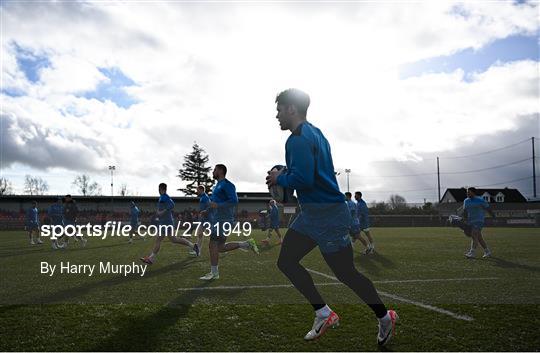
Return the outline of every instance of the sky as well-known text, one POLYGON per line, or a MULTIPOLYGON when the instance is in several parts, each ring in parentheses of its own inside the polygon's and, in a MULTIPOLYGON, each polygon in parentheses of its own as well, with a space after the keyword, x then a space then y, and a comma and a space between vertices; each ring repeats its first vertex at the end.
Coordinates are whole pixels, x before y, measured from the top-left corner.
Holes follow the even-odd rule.
POLYGON ((49 194, 78 193, 72 183, 76 176, 85 173, 100 184, 104 195, 111 195, 109 165, 115 165, 114 194, 123 183, 133 195, 156 195, 159 182, 167 182, 171 196, 181 196, 178 169, 195 141, 210 154, 210 164, 223 163, 229 167, 228 178, 235 183, 238 191, 265 191, 265 173, 272 165, 284 163, 284 145, 289 133, 278 129, 274 100, 277 93, 291 87, 300 88, 312 96, 307 119, 321 129, 331 144, 340 190, 347 191, 346 169, 350 169, 349 190, 361 190, 368 201, 383 201, 396 192, 410 202, 437 201, 436 156, 440 157, 441 187, 481 186, 518 188, 526 197, 532 197, 532 137, 540 137, 539 2, 476 2, 426 1, 404 2, 298 2, 62 1, 1 1, 0 174, 12 182, 15 193, 22 193, 24 175, 40 176, 50 184, 49 194))

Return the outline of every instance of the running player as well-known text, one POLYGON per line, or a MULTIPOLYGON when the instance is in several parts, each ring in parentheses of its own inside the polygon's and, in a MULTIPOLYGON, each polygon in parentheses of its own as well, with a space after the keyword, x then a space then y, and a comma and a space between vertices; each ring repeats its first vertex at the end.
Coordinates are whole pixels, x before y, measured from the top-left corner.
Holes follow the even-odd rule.
POLYGON ((300 207, 300 212, 288 229, 283 242, 277 265, 297 289, 313 306, 315 313, 314 323, 311 330, 304 336, 305 340, 313 340, 324 334, 328 328, 337 325, 339 321, 338 315, 330 309, 316 288, 309 273, 300 263, 301 259, 318 246, 323 257, 338 279, 354 291, 374 312, 379 322, 378 345, 385 345, 393 335, 397 314, 392 310, 387 310, 371 281, 356 270, 353 261, 353 253, 350 238, 348 234, 351 221, 350 213, 337 183, 329 144, 321 131, 305 119, 311 98, 305 93, 296 89, 289 89, 277 95, 277 117, 281 130, 290 130, 292 134, 288 138, 285 148, 287 172, 270 171, 266 181, 269 186, 278 185, 287 188, 295 189, 300 207))
MULTIPOLYGON (((64 208, 62 204, 62 198, 58 196, 56 203, 52 204, 47 211, 50 221, 51 226, 57 226, 64 227, 64 208)), ((58 241, 58 239, 54 239, 52 242, 52 248, 56 250, 64 247, 58 241)))
POLYGON ((349 192, 345 192, 346 202, 350 212, 352 220, 349 234, 353 242, 359 240, 366 248, 364 254, 366 253, 368 245, 366 241, 361 237, 360 223, 359 221, 356 202, 352 200, 352 194, 349 192))
POLYGON ((276 200, 270 200, 269 203, 269 209, 268 209, 270 221, 270 226, 267 233, 267 238, 261 241, 263 244, 268 245, 269 243, 272 231, 273 230, 279 238, 278 245, 282 245, 282 236, 279 229, 280 225, 279 210, 276 204, 276 200))
POLYGON ((375 250, 375 247, 373 239, 370 233, 370 229, 369 212, 368 207, 366 203, 362 198, 362 193, 358 190, 355 194, 355 198, 357 201, 357 212, 359 220, 359 226, 360 230, 359 237, 361 240, 361 233, 363 232, 368 240, 367 243, 364 241, 361 242, 368 248, 365 249, 364 254, 373 254, 375 250))
POLYGON ((192 255, 200 256, 202 251, 202 247, 204 235, 204 231, 203 231, 205 223, 210 224, 212 223, 209 217, 210 207, 210 198, 207 193, 204 185, 199 185, 197 188, 197 194, 199 197, 199 211, 198 222, 200 222, 200 225, 197 229, 197 245, 199 249, 199 254, 197 255, 194 250, 189 253, 192 255))
MULTIPOLYGON (((79 211, 77 205, 75 201, 70 194, 69 194, 64 197, 64 226, 70 226, 68 225, 76 226, 77 222, 78 213, 79 211)), ((75 235, 74 239, 77 241, 81 240, 81 244, 83 247, 86 246, 87 240, 82 234, 80 235, 75 235)), ((69 237, 66 237, 66 241, 63 243, 66 248, 69 242, 69 237)))
POLYGON ((140 211, 139 209, 136 205, 134 201, 133 200, 130 204, 130 224, 131 228, 128 243, 132 244, 133 240, 133 236, 136 234, 140 234, 138 233, 138 229, 140 222, 140 211))
POLYGON ((483 238, 481 230, 484 226, 485 214, 485 210, 495 219, 495 215, 485 200, 477 195, 477 190, 473 187, 467 188, 467 197, 464 201, 463 205, 464 217, 465 222, 471 226, 471 249, 464 255, 468 258, 475 258, 475 252, 479 243, 484 250, 483 258, 491 257, 492 253, 487 244, 483 238))
POLYGON ((31 207, 27 210, 26 215, 26 229, 28 233, 31 245, 40 244, 44 243, 40 240, 39 220, 39 215, 38 217, 39 212, 37 208, 37 202, 33 201, 31 207), (36 242, 34 242, 33 233, 37 234, 36 235, 36 242))
POLYGON ((226 252, 235 250, 240 248, 252 251, 257 254, 260 252, 253 238, 246 241, 240 242, 226 242, 227 235, 227 229, 233 229, 235 222, 235 208, 238 204, 238 200, 235 185, 226 178, 227 170, 226 166, 222 164, 217 164, 213 171, 213 178, 218 181, 212 192, 210 199, 211 217, 212 221, 209 248, 211 268, 210 272, 199 278, 202 280, 210 280, 219 279, 219 270, 218 265, 220 252, 226 252))
POLYGON ((161 243, 166 236, 174 243, 187 246, 197 254, 199 251, 197 244, 194 244, 182 237, 178 237, 174 235, 174 224, 172 212, 175 205, 173 201, 167 193, 167 185, 164 183, 160 183, 158 189, 160 196, 158 201, 156 214, 159 232, 156 237, 153 249, 150 255, 142 257, 140 260, 145 263, 151 265, 156 261, 156 257, 160 250, 161 243))

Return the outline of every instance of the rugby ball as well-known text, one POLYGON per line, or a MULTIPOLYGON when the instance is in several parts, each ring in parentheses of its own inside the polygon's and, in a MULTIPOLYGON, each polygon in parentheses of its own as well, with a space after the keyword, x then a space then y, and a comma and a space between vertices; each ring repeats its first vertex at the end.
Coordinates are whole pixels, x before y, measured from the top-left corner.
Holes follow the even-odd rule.
MULTIPOLYGON (((269 187, 269 191, 271 195, 272 199, 279 203, 285 204, 295 202, 296 200, 293 194, 294 190, 293 189, 285 188, 277 184, 269 187)), ((280 165, 274 165, 269 171, 276 171, 274 170, 280 171, 280 175, 287 172, 286 166, 280 165)))

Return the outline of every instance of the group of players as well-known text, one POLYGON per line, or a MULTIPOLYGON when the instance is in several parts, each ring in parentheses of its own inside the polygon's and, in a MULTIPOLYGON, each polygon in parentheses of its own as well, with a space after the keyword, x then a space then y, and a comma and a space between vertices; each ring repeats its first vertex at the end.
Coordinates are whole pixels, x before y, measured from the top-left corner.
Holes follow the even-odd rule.
MULTIPOLYGON (((299 262, 317 246, 322 256, 337 279, 350 288, 373 312, 378 322, 377 341, 379 345, 386 345, 394 335, 398 314, 393 310, 387 309, 371 281, 357 270, 353 261, 352 239, 361 241, 366 248, 365 254, 374 253, 375 246, 369 230, 369 219, 366 205, 360 192, 355 193, 356 203, 351 199, 353 195, 341 193, 336 179, 329 143, 321 131, 305 119, 311 98, 306 93, 296 89, 287 89, 276 96, 277 119, 282 130, 291 132, 285 146, 286 172, 274 170, 268 172, 266 183, 269 188, 278 185, 284 188, 295 190, 299 206, 299 212, 288 227, 286 234, 282 237, 279 231, 279 218, 275 201, 270 204, 271 226, 264 243, 269 244, 271 230, 275 230, 281 245, 277 267, 313 307, 315 317, 312 327, 305 336, 304 340, 314 340, 323 335, 328 329, 339 324, 340 317, 326 303, 315 286, 311 275, 299 262), (363 231, 367 240, 360 237, 363 231)), ((234 222, 234 210, 238 202, 235 186, 226 178, 227 168, 222 164, 217 164, 213 171, 213 177, 218 181, 209 197, 202 186, 198 188, 201 219, 219 227, 212 227, 209 244, 210 262, 210 272, 200 278, 204 280, 219 279, 218 261, 220 253, 241 249, 251 250, 258 255, 258 247, 253 239, 240 242, 227 242, 223 232, 219 231, 222 224, 234 222)), ((470 254, 479 243, 490 253, 481 235, 483 224, 483 213, 488 205, 476 196, 473 189, 469 189, 469 198, 465 201, 464 210, 468 221, 474 229, 470 254)), ((160 196, 157 207, 157 222, 162 225, 173 225, 172 213, 175 204, 166 192, 166 184, 159 184, 160 196)), ((173 242, 188 246, 194 255, 201 255, 201 235, 195 244, 180 237, 169 237, 173 242)), ((140 259, 147 264, 154 264, 163 238, 157 236, 151 254, 140 259)))

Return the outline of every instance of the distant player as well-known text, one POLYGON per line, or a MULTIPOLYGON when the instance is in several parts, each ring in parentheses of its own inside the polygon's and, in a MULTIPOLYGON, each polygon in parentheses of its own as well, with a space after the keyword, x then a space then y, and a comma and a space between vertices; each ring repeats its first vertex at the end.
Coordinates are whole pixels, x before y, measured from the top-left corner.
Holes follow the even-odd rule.
POLYGON ((277 265, 302 295, 310 302, 315 312, 315 318, 312 328, 305 336, 304 340, 313 340, 324 334, 328 328, 336 325, 340 322, 338 315, 330 309, 316 288, 309 273, 299 262, 317 246, 320 250, 324 259, 339 280, 353 290, 373 311, 379 322, 378 344, 385 345, 393 335, 397 314, 392 310, 387 310, 371 281, 356 270, 353 261, 353 253, 349 233, 351 222, 351 216, 337 183, 329 143, 321 131, 305 119, 310 102, 309 96, 300 90, 290 89, 280 93, 275 100, 277 104, 277 117, 281 130, 290 130, 291 134, 287 140, 285 148, 286 163, 288 171, 282 175, 280 171, 270 171, 267 180, 268 186, 279 185, 285 188, 295 189, 300 207, 300 212, 290 226, 284 238, 277 265))
POLYGON ((366 249, 363 253, 366 253, 368 248, 368 243, 361 237, 360 222, 358 217, 358 213, 357 206, 356 202, 352 200, 352 194, 349 192, 345 192, 346 202, 350 212, 352 220, 350 229, 349 234, 353 241, 359 240, 363 244, 366 249))
POLYGON ((130 224, 131 228, 128 243, 132 243, 133 242, 133 238, 135 234, 139 234, 138 232, 138 228, 140 224, 140 211, 138 207, 136 205, 134 201, 133 200, 130 204, 130 224))
POLYGON ((155 241, 153 249, 150 255, 142 258, 140 260, 145 263, 151 265, 155 262, 160 249, 161 243, 166 237, 170 238, 171 242, 187 246, 198 254, 199 250, 197 245, 182 237, 178 237, 174 235, 174 231, 175 227, 172 212, 175 205, 173 201, 167 193, 167 185, 164 183, 160 183, 158 189, 160 196, 158 201, 156 215, 158 226, 160 230, 159 234, 155 237, 155 241))
POLYGON ((39 212, 37 208, 37 202, 33 201, 31 207, 27 210, 26 215, 26 229, 28 233, 31 245, 40 244, 44 243, 40 238, 39 219, 39 215, 38 217, 39 212), (36 233, 36 242, 34 242, 33 234, 36 233))
POLYGON ((235 222, 235 208, 238 204, 238 200, 235 185, 226 178, 227 170, 226 166, 222 164, 217 164, 213 171, 213 178, 217 180, 217 184, 215 185, 210 198, 211 217, 212 222, 209 246, 211 268, 211 272, 199 278, 202 280, 212 280, 219 279, 219 270, 218 265, 220 252, 226 252, 235 250, 240 248, 252 251, 257 254, 259 253, 258 247, 253 239, 239 242, 226 242, 227 237, 226 233, 227 229, 233 229, 235 222))
POLYGON ((270 226, 267 233, 267 238, 261 241, 263 244, 268 245, 271 237, 272 229, 278 237, 279 241, 278 240, 278 245, 282 245, 282 236, 279 229, 280 225, 279 209, 278 208, 275 200, 269 200, 269 206, 268 210, 270 221, 270 226))
POLYGON ((359 224, 360 232, 359 237, 361 240, 361 233, 363 232, 367 239, 367 243, 364 241, 361 242, 367 247, 364 253, 367 254, 373 254, 375 250, 375 247, 373 239, 370 233, 370 228, 369 211, 368 207, 366 203, 362 198, 362 193, 358 190, 355 194, 355 198, 357 202, 357 212, 359 220, 359 224))
POLYGON ((204 185, 199 185, 197 188, 197 196, 199 196, 199 211, 198 222, 200 222, 200 225, 197 229, 197 245, 199 249, 199 253, 197 255, 194 250, 189 253, 192 255, 200 256, 201 255, 204 236, 204 224, 207 223, 211 224, 210 213, 210 198, 206 192, 206 189, 204 185))
MULTIPOLYGON (((75 201, 70 194, 69 194, 64 197, 64 226, 70 226, 68 225, 76 226, 77 222, 78 213, 79 211, 77 205, 75 201)), ((83 247, 86 246, 87 240, 82 234, 74 236, 75 242, 80 240, 83 247)), ((69 241, 69 237, 66 237, 66 242, 65 240, 64 244, 66 248, 69 241)))
MULTIPOLYGON (((52 204, 47 211, 50 221, 51 226, 57 226, 64 227, 64 208, 62 202, 62 198, 58 196, 56 203, 52 204)), ((56 249, 63 248, 63 244, 59 244, 58 239, 54 239, 52 242, 52 248, 56 250, 56 249)))
POLYGON ((464 221, 471 226, 471 249, 464 255, 468 258, 474 258, 476 249, 479 243, 484 250, 483 258, 491 257, 492 253, 487 244, 483 238, 481 230, 484 226, 485 214, 485 210, 495 219, 495 215, 485 200, 477 195, 477 190, 473 187, 467 188, 467 197, 464 201, 463 205, 464 217, 464 221))

